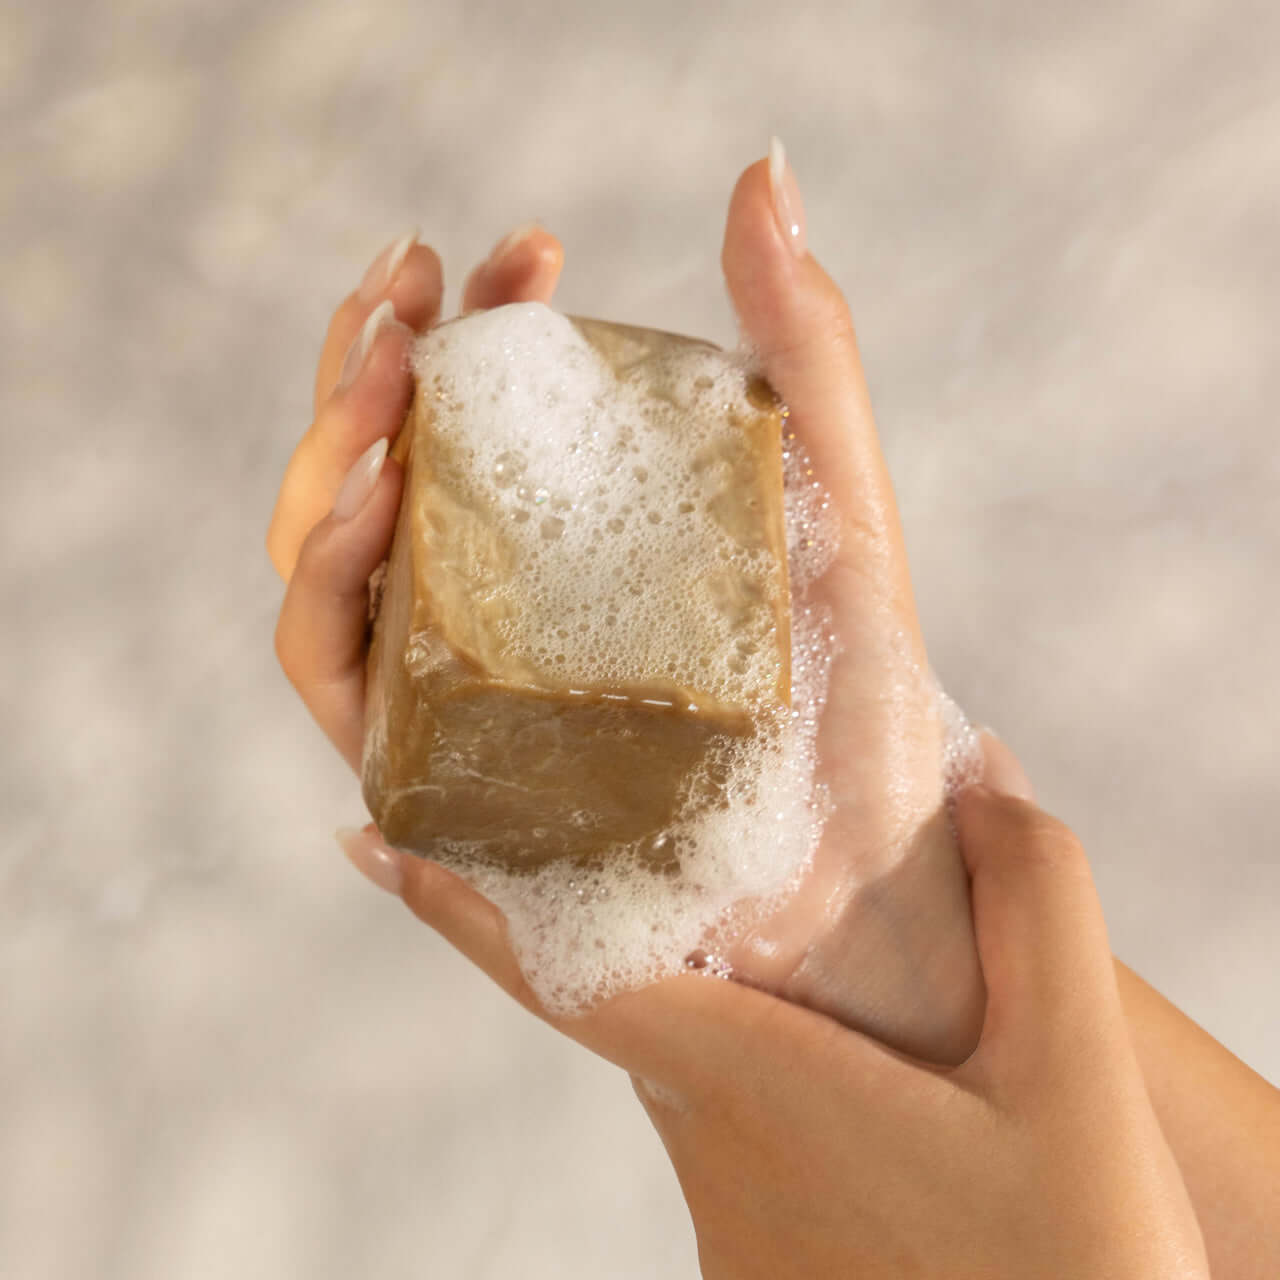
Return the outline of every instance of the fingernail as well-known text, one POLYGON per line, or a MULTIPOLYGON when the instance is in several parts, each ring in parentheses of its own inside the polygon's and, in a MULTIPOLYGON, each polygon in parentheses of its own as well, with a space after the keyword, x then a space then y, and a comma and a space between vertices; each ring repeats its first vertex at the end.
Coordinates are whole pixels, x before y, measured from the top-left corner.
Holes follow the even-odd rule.
POLYGON ((785 149, 780 139, 775 136, 770 139, 768 162, 769 181, 775 218, 784 240, 795 257, 804 258, 807 247, 804 209, 795 175, 787 159, 785 149))
POLYGON ((394 309, 390 300, 384 300, 370 313, 356 338, 352 342, 345 356, 336 390, 342 391, 351 385, 359 374, 379 333, 395 321, 394 309))
POLYGON ((400 895, 403 880, 399 857, 395 852, 386 848, 372 832, 359 829, 343 827, 335 831, 335 838, 349 860, 357 870, 376 886, 394 895, 400 895))
POLYGON ((486 261, 486 269, 493 270, 518 247, 540 228, 538 223, 527 223, 516 228, 495 245, 486 261))
POLYGON ((388 245, 381 251, 368 268, 357 291, 360 301, 369 302, 390 287, 394 281, 410 249, 418 242, 419 230, 415 228, 388 245))
POLYGON ((363 508, 376 484, 386 459, 389 440, 384 436, 368 448, 354 464, 344 479, 333 504, 332 515, 339 520, 349 520, 363 508))

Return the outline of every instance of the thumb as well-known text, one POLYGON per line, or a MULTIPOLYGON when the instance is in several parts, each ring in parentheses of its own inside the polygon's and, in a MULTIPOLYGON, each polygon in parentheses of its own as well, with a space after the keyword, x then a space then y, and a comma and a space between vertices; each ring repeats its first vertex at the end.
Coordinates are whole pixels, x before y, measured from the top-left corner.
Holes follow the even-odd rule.
POLYGON ((988 993, 987 1015, 977 1056, 990 1060, 993 1056, 1037 1074, 1079 1063, 1081 1048, 1124 1027, 1101 907, 1082 846, 1069 828, 1026 800, 973 785, 957 795, 954 810, 961 852, 969 872, 976 941, 988 993))

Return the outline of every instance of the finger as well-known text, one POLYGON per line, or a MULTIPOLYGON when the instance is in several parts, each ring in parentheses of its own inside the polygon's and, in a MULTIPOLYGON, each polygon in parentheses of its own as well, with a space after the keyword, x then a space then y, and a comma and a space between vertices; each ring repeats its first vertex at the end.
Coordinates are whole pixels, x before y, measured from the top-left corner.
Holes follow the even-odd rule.
POLYGON ((386 457, 387 439, 376 442, 354 465, 338 493, 331 514, 317 524, 304 542, 286 592, 275 634, 276 652, 282 668, 325 733, 358 773, 362 751, 369 577, 387 553, 394 529, 402 484, 401 468, 386 457))
POLYGON ((535 301, 549 303, 557 285, 563 264, 563 249, 557 238, 535 224, 528 224, 513 231, 495 246, 487 260, 473 271, 466 282, 462 304, 462 313, 518 302, 535 301))
MULTIPOLYGON (((742 174, 731 198, 722 253, 722 270, 745 337, 757 352, 767 377, 790 410, 790 425, 810 453, 819 479, 833 496, 842 519, 844 547, 865 559, 891 552, 905 564, 892 489, 880 450, 851 315, 839 288, 807 250, 803 209, 794 175, 776 138, 768 160, 755 163, 742 174)), ((897 578, 901 567, 888 566, 897 578)))
POLYGON ((273 563, 286 582, 291 576, 303 540, 331 508, 344 478, 355 462, 377 439, 396 437, 412 401, 413 383, 408 363, 413 332, 395 319, 390 304, 386 299, 370 313, 346 355, 337 388, 295 450, 286 470, 268 531, 267 548, 273 563))
POLYGON ((1120 1025, 1119 1002, 1103 916, 1084 851, 1072 831, 1024 799, 996 794, 981 784, 959 792, 954 808, 959 844, 970 875, 975 934, 988 994, 987 1013, 977 1057, 1027 1071, 1061 1070, 1120 1025))
POLYGON ((458 876, 432 861, 392 848, 384 842, 372 822, 360 830, 340 828, 335 837, 352 864, 375 886, 402 899, 411 911, 520 1002, 535 1010, 537 1005, 519 969, 507 938, 505 919, 500 910, 458 876))
POLYGON ((412 330, 421 332, 438 320, 443 294, 443 271, 439 257, 431 248, 416 242, 416 232, 412 232, 389 245, 374 259, 359 287, 345 298, 332 317, 317 367, 314 395, 317 414, 333 392, 347 352, 368 316, 381 301, 391 300, 396 318, 412 330))
MULTIPOLYGON (((424 328, 438 318, 442 289, 440 261, 426 246, 412 245, 388 283, 385 277, 399 258, 398 242, 382 252, 371 267, 360 290, 350 296, 333 318, 317 375, 317 417, 289 462, 268 533, 267 547, 274 565, 287 582, 303 538, 329 508, 343 476, 362 451, 380 435, 397 433, 413 395, 408 360, 412 330, 424 328), (350 387, 343 387, 343 373, 357 377, 350 387), (362 371, 359 356, 374 344, 362 371), (395 342, 381 336, 384 331, 396 334, 395 342)), ((550 300, 564 255, 556 238, 536 228, 507 247, 497 271, 486 276, 479 289, 485 306, 520 300, 550 300)))
POLYGON ((459 876, 433 862, 387 847, 371 824, 362 831, 343 830, 338 839, 353 864, 378 887, 398 895, 419 919, 436 931, 522 1005, 592 1051, 660 1089, 668 1101, 705 1113, 707 1109, 732 1110, 744 1117, 762 1106, 772 1106, 819 1062, 848 1075, 862 1090, 898 1091, 911 1067, 906 1059, 820 1015, 739 984, 685 973, 609 998, 575 1017, 548 1014, 526 979, 511 945, 504 914, 459 876))
POLYGON ((1035 798, 1033 786, 1025 770, 1010 748, 989 727, 979 730, 979 740, 983 757, 982 782, 994 792, 1033 802, 1035 798))

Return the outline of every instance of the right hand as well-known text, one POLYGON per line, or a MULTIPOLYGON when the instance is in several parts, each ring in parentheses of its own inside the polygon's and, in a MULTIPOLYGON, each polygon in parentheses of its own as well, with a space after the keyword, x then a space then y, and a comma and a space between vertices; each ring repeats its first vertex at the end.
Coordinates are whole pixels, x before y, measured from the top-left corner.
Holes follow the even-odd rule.
POLYGON ((965 1065, 950 1071, 928 1068, 857 1034, 786 1004, 763 1010, 732 1046, 708 1036, 724 1078, 710 1096, 674 1106, 640 1084, 637 1089, 673 1160, 696 1226, 706 1280, 786 1280, 791 1277, 1076 1277, 1100 1280, 1191 1280, 1209 1275, 1201 1233, 1179 1170, 1153 1113, 1126 1027, 1101 912, 1083 852, 1071 831, 1026 801, 974 786, 958 794, 956 809, 961 845, 971 878, 974 916, 988 999, 980 1045, 965 1065))

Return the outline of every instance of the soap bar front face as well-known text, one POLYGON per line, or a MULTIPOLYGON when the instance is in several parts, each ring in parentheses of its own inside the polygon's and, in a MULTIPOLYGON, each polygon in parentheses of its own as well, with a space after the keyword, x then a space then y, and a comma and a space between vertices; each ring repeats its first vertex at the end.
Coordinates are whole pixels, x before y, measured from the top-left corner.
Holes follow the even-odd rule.
POLYGON ((442 325, 423 337, 415 354, 418 392, 395 451, 407 469, 401 512, 382 590, 370 654, 364 768, 365 798, 385 840, 414 853, 532 868, 561 857, 586 861, 631 853, 657 866, 675 861, 680 825, 718 802, 744 745, 784 713, 790 701, 789 613, 779 407, 768 388, 711 345, 658 332, 564 317, 539 304, 515 304, 442 325))

